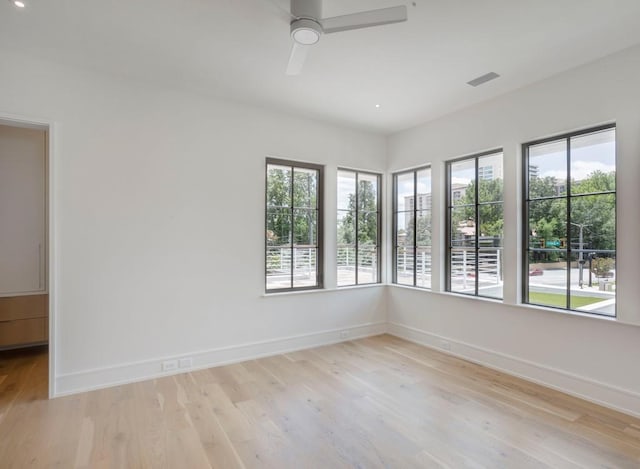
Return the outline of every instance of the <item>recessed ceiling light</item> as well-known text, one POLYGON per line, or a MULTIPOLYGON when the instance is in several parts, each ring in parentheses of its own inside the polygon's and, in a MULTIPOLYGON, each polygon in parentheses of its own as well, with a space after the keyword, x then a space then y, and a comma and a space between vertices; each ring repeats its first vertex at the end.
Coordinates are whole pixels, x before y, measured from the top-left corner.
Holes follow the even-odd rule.
POLYGON ((26 5, 23 1, 19 0, 10 0, 11 3, 15 6, 19 8, 25 8, 26 5))
POLYGON ((380 108, 382 106, 379 104, 375 104, 376 109, 377 108, 380 108))

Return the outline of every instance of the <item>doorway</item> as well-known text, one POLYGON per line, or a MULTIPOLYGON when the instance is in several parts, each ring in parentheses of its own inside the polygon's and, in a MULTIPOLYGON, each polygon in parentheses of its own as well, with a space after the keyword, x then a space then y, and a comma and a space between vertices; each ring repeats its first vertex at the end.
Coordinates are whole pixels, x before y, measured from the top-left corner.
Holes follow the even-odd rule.
POLYGON ((49 299, 49 130, 47 125, 0 120, 0 389, 13 403, 23 398, 47 398, 49 394, 49 299))

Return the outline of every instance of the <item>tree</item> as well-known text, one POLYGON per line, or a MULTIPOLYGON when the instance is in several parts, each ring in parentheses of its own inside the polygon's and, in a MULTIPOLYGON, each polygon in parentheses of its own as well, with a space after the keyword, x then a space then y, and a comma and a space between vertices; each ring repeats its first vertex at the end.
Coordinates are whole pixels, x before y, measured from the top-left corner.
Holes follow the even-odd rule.
POLYGON ((549 220, 542 218, 536 221, 532 227, 538 237, 544 239, 552 239, 557 231, 558 227, 558 220, 554 218, 549 220))
MULTIPOLYGON (((543 199, 541 200, 532 200, 529 204, 529 227, 531 234, 532 247, 547 247, 537 244, 543 239, 546 241, 566 239, 566 201, 561 199, 543 199)), ((553 177, 534 177, 529 180, 529 198, 532 199, 557 196, 557 180, 553 177)))
POLYGON ((558 251, 534 252, 533 255, 535 261, 556 262, 562 258, 565 248, 561 246, 563 239, 566 244, 566 199, 543 199, 529 202, 529 211, 530 247, 537 248, 553 249, 558 251), (557 245, 547 243, 556 241, 557 245))
MULTIPOLYGON (((554 177, 534 177, 529 180, 529 197, 541 199, 529 201, 529 223, 531 248, 549 248, 549 246, 540 244, 543 239, 547 242, 565 240, 573 249, 578 248, 580 229, 578 225, 582 225, 583 237, 583 248, 591 250, 615 250, 615 195, 602 193, 615 190, 615 172, 594 171, 581 181, 571 180, 571 221, 574 224, 567 235, 567 200, 563 198, 543 198, 561 196, 565 193, 558 194, 558 183, 554 177)), ((534 253, 536 260, 556 261, 565 249, 559 247, 557 252, 534 253)))
POLYGON ((478 186, 478 200, 476 201, 476 181, 471 181, 467 187, 462 197, 453 203, 454 207, 451 218, 452 228, 452 236, 459 239, 464 237, 463 233, 458 232, 457 227, 467 225, 471 222, 477 227, 475 208, 476 202, 481 204, 479 209, 480 227, 478 236, 500 238, 503 236, 503 227, 504 223, 503 216, 503 182, 501 178, 487 180, 481 179, 478 186))
POLYGON ((280 167, 268 167, 267 176, 267 244, 274 246, 288 244, 290 241, 291 213, 287 208, 290 204, 291 196, 291 171, 280 167))
POLYGON ((615 266, 615 260, 611 258, 602 257, 598 258, 592 260, 592 272, 598 277, 604 277, 612 271, 615 266))
MULTIPOLYGON (((368 180, 359 180, 357 189, 358 193, 357 201, 358 219, 358 243, 360 247, 377 245, 378 236, 377 203, 377 193, 373 182, 368 180)), ((355 217, 356 211, 356 198, 354 193, 349 195, 348 209, 338 223, 338 245, 355 245, 356 241, 355 227, 356 223, 355 217)))
MULTIPOLYGON (((605 173, 601 171, 595 171, 585 179, 576 182, 572 180, 572 195, 583 194, 595 194, 578 197, 572 197, 571 205, 572 211, 572 222, 584 225, 583 234, 583 241, 586 247, 593 250, 615 250, 615 208, 616 202, 614 194, 597 194, 603 192, 615 190, 615 172, 605 173)), ((579 233, 578 228, 574 226, 571 237, 573 242, 577 241, 579 233)))
MULTIPOLYGON (((425 211, 423 212, 418 212, 416 232, 415 230, 416 238, 416 247, 427 247, 431 246, 431 232, 432 230, 431 215, 430 211, 425 211)), ((412 215, 406 229, 406 236, 404 240, 404 245, 413 247, 414 242, 414 231, 415 219, 412 215)))
POLYGON ((271 246, 294 245, 315 245, 317 236, 317 171, 295 168, 292 181, 291 169, 278 166, 269 166, 267 174, 267 244, 271 246))
POLYGON ((549 176, 541 178, 542 177, 531 177, 529 180, 529 198, 534 199, 532 198, 552 197, 557 195, 556 182, 557 184, 556 178, 549 176))

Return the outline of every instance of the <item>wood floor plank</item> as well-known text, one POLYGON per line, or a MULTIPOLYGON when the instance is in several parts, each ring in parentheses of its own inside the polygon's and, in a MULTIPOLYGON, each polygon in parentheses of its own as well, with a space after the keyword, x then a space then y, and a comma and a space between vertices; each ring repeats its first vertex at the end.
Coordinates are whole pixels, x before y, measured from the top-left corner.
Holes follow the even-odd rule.
POLYGON ((589 468, 593 467, 640 468, 640 419, 396 338, 384 335, 121 386, 47 401, 47 349, 0 355, 0 468, 40 467, 87 468, 334 468, 589 468))

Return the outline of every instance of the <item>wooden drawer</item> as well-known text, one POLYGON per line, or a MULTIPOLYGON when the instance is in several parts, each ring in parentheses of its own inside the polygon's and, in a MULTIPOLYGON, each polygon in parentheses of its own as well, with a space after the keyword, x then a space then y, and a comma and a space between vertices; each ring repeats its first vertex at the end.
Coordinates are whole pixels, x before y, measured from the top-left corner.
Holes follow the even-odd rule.
POLYGON ((36 318, 34 319, 29 319, 0 322, 0 347, 2 347, 47 341, 47 318, 36 318))
POLYGON ((48 316, 48 295, 45 294, 41 295, 31 295, 8 297, 0 297, 0 322, 20 319, 41 318, 48 316))

